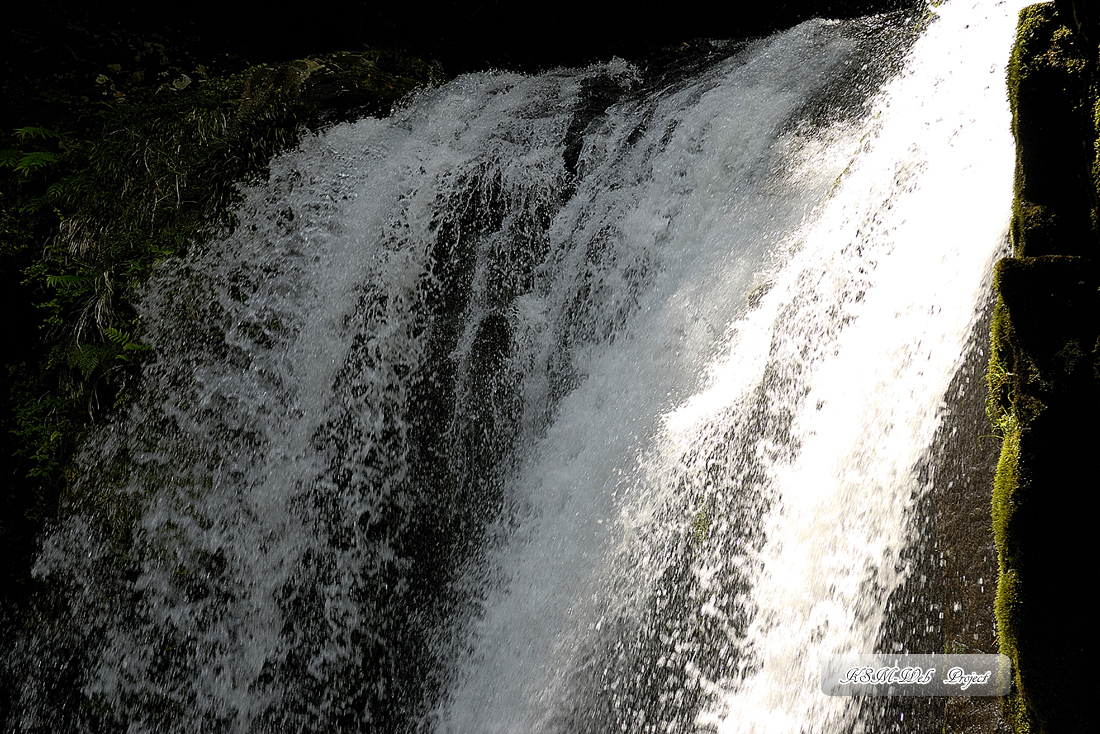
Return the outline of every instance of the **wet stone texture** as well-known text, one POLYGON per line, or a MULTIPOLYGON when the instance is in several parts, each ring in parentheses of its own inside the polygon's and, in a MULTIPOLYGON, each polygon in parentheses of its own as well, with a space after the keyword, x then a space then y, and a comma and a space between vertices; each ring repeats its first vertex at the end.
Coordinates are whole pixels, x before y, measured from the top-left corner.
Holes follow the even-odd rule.
MULTIPOLYGON (((1000 451, 1000 440, 992 436, 984 405, 987 390, 984 377, 987 360, 984 335, 989 333, 990 303, 976 330, 978 344, 972 349, 948 393, 949 412, 935 442, 939 456, 932 496, 936 539, 944 602, 942 628, 943 650, 950 654, 994 654, 998 652, 994 623, 997 563, 992 527, 990 495, 1000 451)), ((1009 727, 1001 718, 1001 698, 951 697, 946 700, 944 715, 945 731, 960 734, 983 732, 1009 732, 1009 727)))
MULTIPOLYGON (((992 300, 972 331, 969 350, 948 391, 943 408, 942 421, 920 473, 925 492, 913 508, 913 531, 920 541, 903 556, 902 563, 910 563, 911 573, 891 596, 876 651, 915 654, 994 654, 998 652, 994 623, 997 564, 992 528, 990 497, 1001 442, 992 436, 984 405, 987 391, 984 377, 988 356, 984 335, 988 334, 992 300)), ((1001 716, 1001 698, 969 697, 897 697, 859 700, 856 730, 915 733, 1002 734, 1011 731, 1001 716)))

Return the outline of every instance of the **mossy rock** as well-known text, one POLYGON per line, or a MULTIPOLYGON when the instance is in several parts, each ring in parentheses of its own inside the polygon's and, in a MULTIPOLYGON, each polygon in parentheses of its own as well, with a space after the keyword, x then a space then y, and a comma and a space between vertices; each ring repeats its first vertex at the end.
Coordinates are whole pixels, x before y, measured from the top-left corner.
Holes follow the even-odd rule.
MULTIPOLYGON (((1089 685, 1079 671, 1087 669, 1085 643, 1092 599, 1077 570, 1081 562, 1095 555, 1088 514, 1080 505, 1096 484, 1094 459, 1100 409, 1100 278, 1098 271, 1097 196, 1100 108, 1097 97, 1097 57, 1088 18, 1069 18, 1072 29, 1063 24, 1052 4, 1023 8, 1009 68, 1008 85, 1017 149, 1012 235, 1017 257, 1001 261, 995 268, 994 285, 1000 296, 992 323, 988 413, 1004 439, 991 502, 999 568, 996 614, 1000 650, 1012 659, 1015 676, 1013 694, 1006 700, 1005 713, 1017 734, 1089 731, 1089 685)), ((1062 8, 1081 4, 1064 1, 1062 8)))
POLYGON ((1013 243, 1017 256, 1041 256, 1055 254, 1093 256, 1097 250, 1097 195, 1092 173, 1096 155, 1093 144, 1096 138, 1090 94, 1090 82, 1096 62, 1058 16, 1053 5, 1047 3, 1027 7, 1021 10, 1016 42, 1008 65, 1008 92, 1013 115, 1012 129, 1017 143, 1017 153, 1012 230, 1013 243))
POLYGON ((1087 422, 1100 408, 1095 390, 1089 395, 1075 395, 1073 400, 1052 402, 1020 433, 1015 485, 1002 499, 1007 520, 998 535, 1003 537, 1003 572, 998 595, 998 623, 1003 639, 1011 638, 1019 689, 1040 732, 1089 732, 1084 709, 1093 685, 1082 676, 1090 656, 1088 642, 1094 601, 1088 581, 1080 577, 1082 566, 1096 556, 1091 514, 1081 510, 1095 486, 1095 434, 1087 422))
POLYGON ((253 68, 247 76, 237 119, 245 119, 272 105, 291 104, 301 108, 310 123, 345 121, 368 115, 388 114, 395 102, 414 89, 426 83, 440 83, 446 79, 441 70, 431 63, 380 50, 370 50, 361 52, 339 52, 253 68))
POLYGON ((994 284, 1001 296, 994 322, 990 384, 1002 416, 1003 447, 994 487, 993 514, 1000 573, 996 610, 1001 651, 1013 658, 1019 699, 1010 706, 1018 731, 1084 731, 1084 720, 1076 703, 1085 695, 1084 684, 1074 679, 1084 663, 1084 622, 1092 595, 1071 576, 1075 561, 1094 553, 1087 517, 1076 505, 1090 486, 1095 486, 1095 416, 1100 414, 1100 290, 1096 264, 1088 259, 1069 255, 1003 259, 995 268, 994 284), (996 374, 1010 375, 1009 380, 995 381, 996 374))
POLYGON ((995 269, 994 285, 1003 298, 1012 329, 1012 347, 1020 358, 1025 358, 1035 366, 1042 393, 1075 389, 1094 379, 1094 367, 1091 352, 1100 329, 1100 280, 1093 260, 1071 256, 1045 256, 1034 258, 1007 258, 998 263, 995 269))
POLYGON ((1055 0, 1054 4, 1060 17, 1083 38, 1085 43, 1094 51, 1100 43, 1100 12, 1097 8, 1094 0, 1055 0))

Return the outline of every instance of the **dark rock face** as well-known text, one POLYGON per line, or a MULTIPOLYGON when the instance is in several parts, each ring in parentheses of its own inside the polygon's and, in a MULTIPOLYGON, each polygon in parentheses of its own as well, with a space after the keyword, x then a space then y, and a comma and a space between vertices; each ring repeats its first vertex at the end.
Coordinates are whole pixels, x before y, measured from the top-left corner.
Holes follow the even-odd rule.
POLYGON ((1097 337, 1094 332, 1100 324, 1100 298, 1096 286, 1098 279, 1095 260, 1083 257, 1056 255, 1032 258, 1012 258, 1001 261, 997 268, 997 287, 1013 317, 1014 339, 1016 346, 1031 357, 1039 377, 1053 389, 1062 381, 1071 377, 1088 380, 1092 375, 1079 373, 1080 362, 1085 361, 1097 337))
POLYGON ((1012 233, 1015 256, 997 263, 994 284, 1000 296, 992 329, 992 355, 988 377, 991 393, 987 409, 1005 437, 992 501, 999 570, 997 612, 999 649, 1013 659, 1016 682, 1006 710, 1017 732, 1091 732, 1091 715, 1086 709, 1095 685, 1079 675, 1087 667, 1092 598, 1080 561, 1095 556, 1094 522, 1081 503, 1096 485, 1097 416, 1100 412, 1100 290, 1096 140, 1098 18, 1094 3, 1083 0, 1056 0, 1055 4, 1032 5, 1022 11, 1008 79, 1017 157, 1012 233))
POLYGON ((1067 26, 1073 27, 1084 37, 1090 48, 1095 49, 1100 42, 1100 11, 1092 0, 1054 0, 1059 15, 1067 26))

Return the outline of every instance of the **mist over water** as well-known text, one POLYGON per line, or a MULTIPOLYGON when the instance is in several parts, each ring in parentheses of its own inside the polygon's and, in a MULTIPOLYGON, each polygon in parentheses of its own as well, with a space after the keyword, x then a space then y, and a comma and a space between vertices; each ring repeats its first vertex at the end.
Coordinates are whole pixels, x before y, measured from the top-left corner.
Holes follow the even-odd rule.
POLYGON ((84 446, 73 512, 45 538, 35 571, 51 588, 42 616, 9 657, 24 683, 11 728, 24 731, 231 732, 846 732, 854 725, 846 701, 819 693, 819 660, 832 653, 871 652, 883 621, 885 599, 905 578, 912 509, 926 487, 916 471, 939 424, 945 392, 962 360, 1008 220, 1013 155, 1002 75, 1019 4, 950 0, 922 33, 905 17, 808 22, 770 38, 744 43, 715 42, 709 54, 659 76, 622 61, 533 75, 474 73, 420 94, 390 118, 335 126, 273 162, 270 180, 248 188, 236 231, 160 270, 142 301, 143 339, 157 348, 136 403, 84 446))

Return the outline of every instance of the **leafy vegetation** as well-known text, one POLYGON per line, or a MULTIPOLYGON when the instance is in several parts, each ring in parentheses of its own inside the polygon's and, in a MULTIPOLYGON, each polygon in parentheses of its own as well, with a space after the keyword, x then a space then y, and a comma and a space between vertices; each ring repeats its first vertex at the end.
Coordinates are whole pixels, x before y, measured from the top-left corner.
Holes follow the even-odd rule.
POLYGON ((16 479, 6 493, 0 539, 22 548, 6 573, 5 592, 26 584, 34 533, 71 498, 74 452, 84 430, 132 398, 151 347, 142 342, 142 323, 134 306, 142 286, 158 262, 203 244, 213 232, 235 225, 231 211, 239 182, 263 174, 273 155, 296 145, 308 129, 366 113, 386 114, 396 100, 416 86, 443 80, 437 66, 393 52, 371 51, 333 55, 280 65, 255 67, 222 79, 171 79, 155 84, 132 83, 98 103, 69 98, 50 122, 21 127, 0 140, 0 259, 5 287, 18 291, 12 299, 21 309, 15 321, 34 320, 38 329, 17 331, 15 358, 7 360, 2 426, 11 443, 5 459, 16 479), (29 313, 23 300, 34 302, 29 313))

